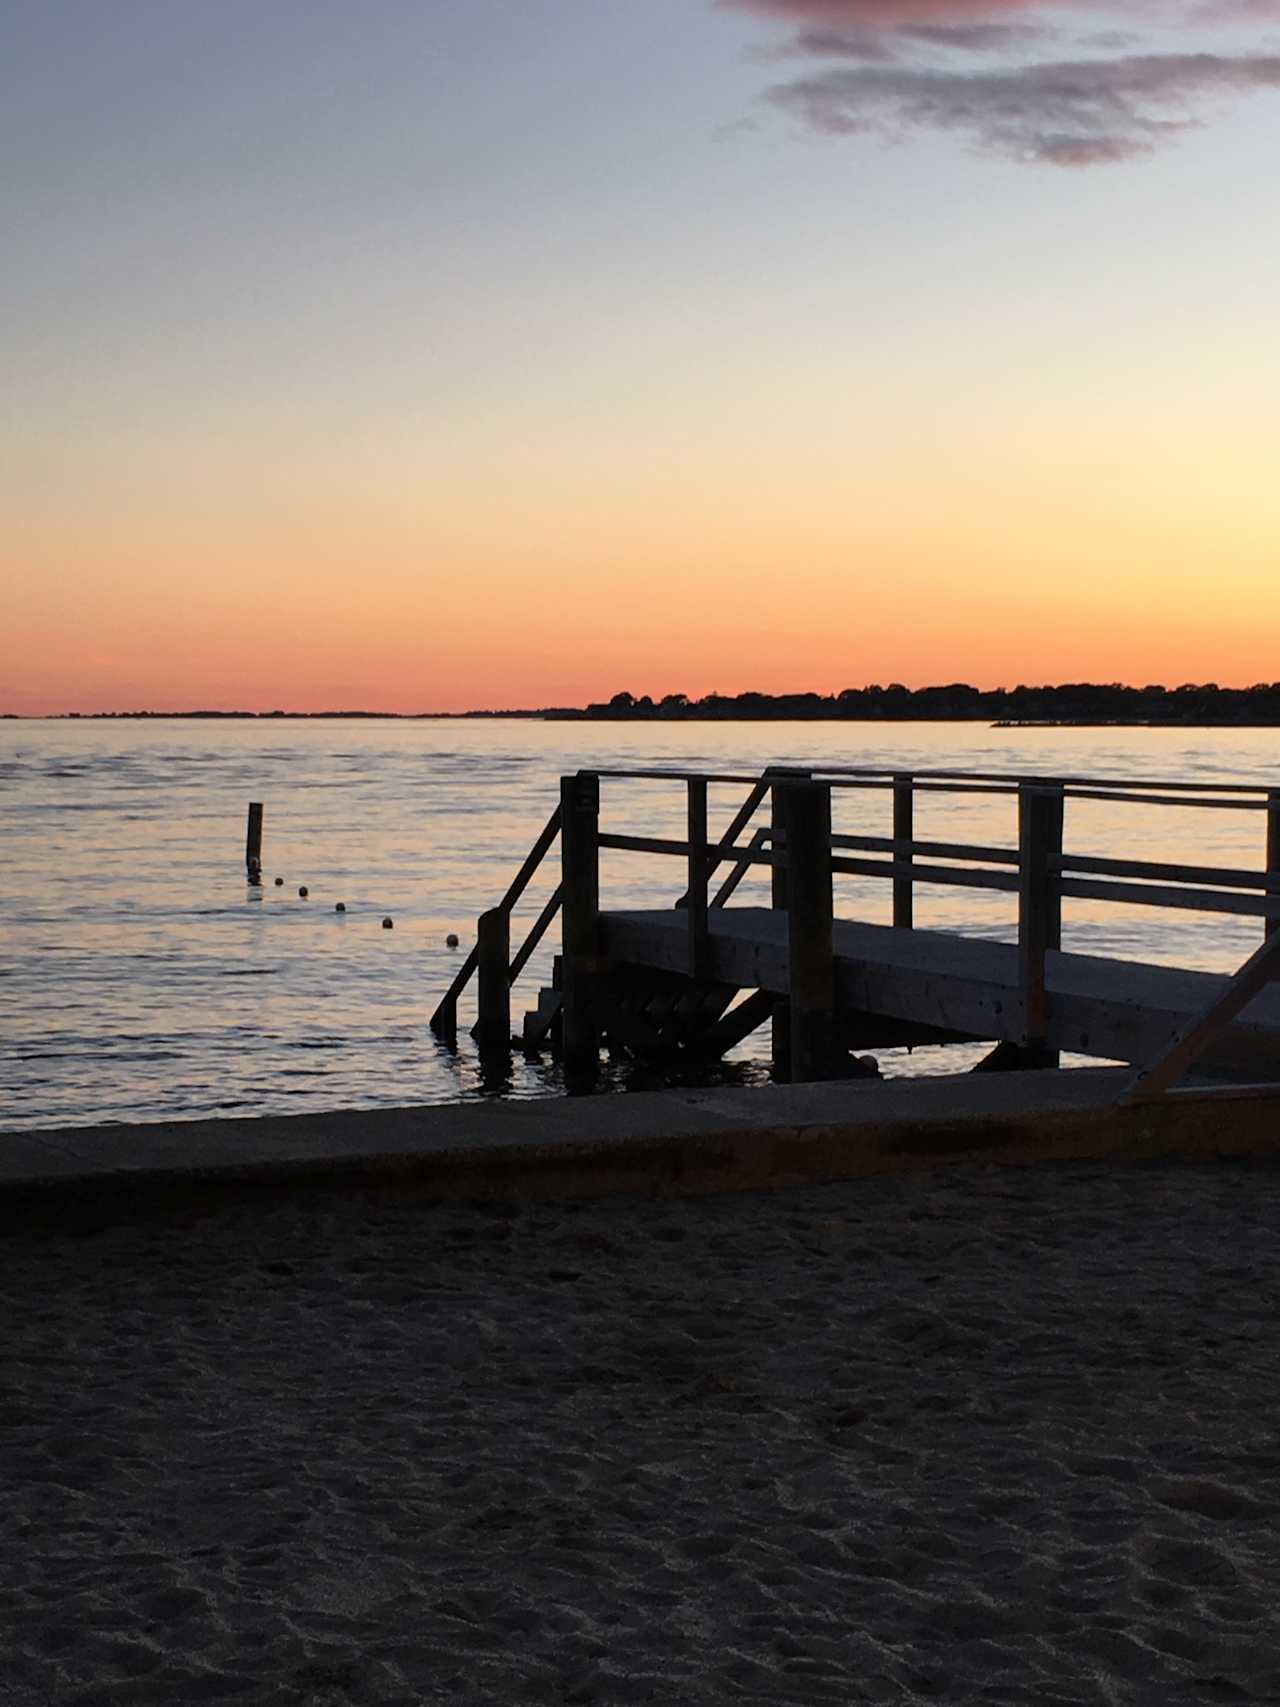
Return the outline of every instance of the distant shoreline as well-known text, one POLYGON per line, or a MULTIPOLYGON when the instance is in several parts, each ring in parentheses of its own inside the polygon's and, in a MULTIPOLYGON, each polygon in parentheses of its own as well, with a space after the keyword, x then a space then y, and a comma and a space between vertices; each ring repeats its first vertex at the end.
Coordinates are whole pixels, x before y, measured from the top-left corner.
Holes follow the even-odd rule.
POLYGON ((659 698, 622 692, 582 707, 555 706, 404 713, 343 708, 312 711, 190 708, 182 711, 123 710, 48 714, 55 720, 368 721, 479 720, 603 721, 636 723, 793 721, 881 723, 976 723, 998 728, 1280 727, 1280 682, 1238 688, 1188 682, 1179 686, 1072 683, 979 689, 964 682, 911 689, 900 683, 847 688, 837 693, 712 693, 696 698, 673 692, 659 698))
POLYGON ((0 714, 0 722, 238 721, 271 722, 296 721, 535 721, 635 723, 738 723, 793 722, 878 724, 947 723, 979 725, 998 730, 1117 728, 1280 728, 1280 716, 1197 715, 1158 717, 1109 717, 1105 716, 994 718, 985 713, 973 714, 905 711, 900 713, 748 712, 690 712, 643 717, 590 709, 529 710, 410 713, 346 711, 328 712, 160 712, 0 714))

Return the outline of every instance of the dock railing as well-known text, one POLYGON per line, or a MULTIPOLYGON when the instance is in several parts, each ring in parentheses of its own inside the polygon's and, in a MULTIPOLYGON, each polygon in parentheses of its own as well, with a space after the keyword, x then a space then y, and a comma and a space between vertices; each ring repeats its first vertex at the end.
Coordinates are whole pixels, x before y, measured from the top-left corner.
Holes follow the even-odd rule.
MULTIPOLYGON (((599 1046, 590 988, 598 972, 599 861, 602 850, 664 856, 684 861, 684 890, 674 904, 687 913, 687 969, 693 978, 705 975, 710 959, 710 915, 727 904, 753 866, 771 870, 771 906, 788 912, 793 988, 781 1021, 799 1029, 790 1051, 800 1068, 822 1056, 834 1001, 831 931, 834 876, 848 875, 890 882, 894 927, 913 930, 918 884, 1001 891, 1016 895, 1023 1046, 1044 1058, 1048 1024, 1047 957, 1061 947, 1063 899, 1259 917, 1269 944, 1280 927, 1280 790, 1254 784, 1036 776, 961 770, 771 766, 759 775, 639 768, 583 771, 561 779, 561 800, 502 901, 479 922, 479 939, 431 1019, 433 1030, 454 1033, 458 1001, 473 973, 479 971, 479 1013, 474 1033, 482 1045, 506 1045, 510 1037, 510 989, 561 908, 565 1055, 584 1059, 599 1046), (1075 854, 1064 850, 1066 804, 1075 800, 1264 813, 1264 854, 1260 869, 1075 854), (1010 795, 1017 803, 1018 843, 1006 846, 916 837, 914 831, 918 795, 1010 795), (600 828, 601 782, 684 784, 686 802, 684 838, 609 832, 600 828), (561 880, 514 959, 509 945, 510 912, 558 835, 561 842, 561 880), (832 791, 874 790, 891 794, 891 836, 832 832, 832 791), (708 824, 708 788, 745 785, 747 792, 722 834, 713 839, 708 824), (751 827, 767 802, 770 822, 751 827), (713 891, 714 876, 727 864, 729 873, 713 891)), ((1267 955, 1261 963, 1280 969, 1280 960, 1267 955)))
POLYGON ((456 1037, 458 1003, 473 976, 479 971, 479 1011, 473 1034, 485 1048, 498 1042, 506 1048, 510 1035, 510 990, 560 910, 564 886, 558 884, 537 918, 513 960, 510 956, 510 923, 512 912, 561 831, 561 807, 555 808, 500 902, 478 919, 476 944, 469 952, 429 1021, 432 1030, 444 1038, 456 1037))

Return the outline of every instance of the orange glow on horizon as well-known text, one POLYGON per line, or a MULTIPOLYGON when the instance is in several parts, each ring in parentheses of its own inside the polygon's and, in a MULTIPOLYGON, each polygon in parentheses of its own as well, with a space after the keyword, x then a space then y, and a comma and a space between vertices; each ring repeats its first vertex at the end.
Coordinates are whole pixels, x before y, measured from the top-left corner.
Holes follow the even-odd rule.
POLYGON ((65 451, 33 445, 24 511, 2 524, 0 558, 8 586, 0 710, 24 713, 137 709, 454 711, 584 704, 616 693, 821 692, 897 680, 912 687, 963 680, 981 688, 1067 681, 1251 684, 1278 676, 1273 638, 1280 630, 1280 493, 1268 467, 1270 438, 1248 414, 1231 421, 1231 454, 1212 458, 1154 379, 1152 397, 1100 417, 1070 376, 1053 375, 1064 417, 1055 421, 1030 379, 988 397, 981 416, 926 398, 925 376, 896 374, 891 410, 834 422, 807 381, 765 403, 767 375, 748 375, 740 410, 694 400, 679 419, 669 399, 646 400, 612 439, 571 418, 539 437, 532 418, 470 423, 430 449, 388 430, 379 455, 270 435, 213 455, 177 437, 121 450, 119 474, 75 489, 65 451))

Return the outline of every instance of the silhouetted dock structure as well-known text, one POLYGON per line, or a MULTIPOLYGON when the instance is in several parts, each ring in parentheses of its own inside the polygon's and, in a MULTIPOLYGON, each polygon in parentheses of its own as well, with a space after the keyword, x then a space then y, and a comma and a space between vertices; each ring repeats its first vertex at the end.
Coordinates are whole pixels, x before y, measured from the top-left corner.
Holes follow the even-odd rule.
POLYGON ((1158 1098, 1189 1077, 1225 1088, 1280 1079, 1280 948, 1280 791, 1252 785, 1021 776, 959 771, 899 772, 863 767, 817 771, 775 767, 756 777, 655 770, 581 772, 561 778, 560 801, 503 899, 479 920, 477 942, 431 1019, 438 1035, 456 1034, 458 1002, 473 975, 479 978, 476 1036, 483 1052, 548 1047, 562 1051, 567 1068, 590 1073, 603 1043, 641 1055, 719 1056, 764 1024, 771 1025, 774 1076, 796 1082, 873 1073, 857 1052, 903 1045, 988 1043, 979 1070, 1054 1068, 1064 1051, 1130 1067, 1116 1078, 1116 1098, 1158 1098), (1062 943, 1062 903, 1066 899, 1256 917, 1262 943, 1234 976, 1078 952, 1062 943), (1255 869, 1070 853, 1064 847, 1064 822, 1072 799, 1256 813, 1260 861, 1255 869), (923 793, 1009 795, 1017 813, 1017 844, 1000 846, 917 838, 914 808, 923 793), (916 887, 923 884, 1008 892, 1017 902, 1016 940, 1000 941, 915 926, 916 887), (611 832, 601 815, 602 794, 658 780, 684 786, 687 833, 677 838, 611 832), (668 906, 617 910, 600 893, 601 852, 664 856, 679 863, 668 906), (832 833, 832 794, 845 788, 889 792, 893 832, 887 836, 832 833), (511 988, 559 913, 563 945, 552 978, 512 1039, 511 988), (844 874, 881 879, 892 888, 892 924, 836 916, 834 879, 844 874), (560 879, 516 954, 511 953, 512 910, 558 839, 560 879), (708 786, 745 784, 747 794, 718 839, 708 829, 708 786), (770 905, 734 904, 742 879, 757 866, 770 871, 770 905))

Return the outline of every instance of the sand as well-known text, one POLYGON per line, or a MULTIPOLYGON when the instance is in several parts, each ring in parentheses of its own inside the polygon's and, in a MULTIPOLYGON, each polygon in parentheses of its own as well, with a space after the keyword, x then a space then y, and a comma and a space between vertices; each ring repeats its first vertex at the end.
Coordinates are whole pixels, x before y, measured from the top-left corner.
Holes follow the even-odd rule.
POLYGON ((5 1232, 0 1703, 29 1704, 530 1702, 554 1704, 778 1702, 1151 1703, 1280 1701, 1280 1168, 1217 1164, 950 1171, 761 1195, 566 1205, 436 1206, 366 1191, 233 1201, 204 1214, 104 1228, 5 1232))

